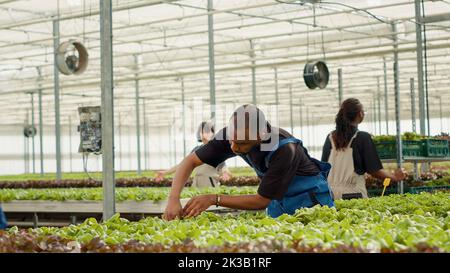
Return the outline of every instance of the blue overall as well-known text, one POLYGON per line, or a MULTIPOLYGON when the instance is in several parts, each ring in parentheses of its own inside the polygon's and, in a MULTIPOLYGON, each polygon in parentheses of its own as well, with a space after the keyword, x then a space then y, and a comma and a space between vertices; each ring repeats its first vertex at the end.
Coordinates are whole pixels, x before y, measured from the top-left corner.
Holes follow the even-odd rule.
MULTIPOLYGON (((328 186, 327 177, 331 168, 330 164, 310 157, 306 149, 305 148, 305 153, 311 160, 317 164, 320 170, 319 174, 314 176, 295 176, 289 186, 287 191, 281 200, 272 200, 267 208, 267 214, 272 217, 275 218, 285 213, 293 215, 297 209, 305 207, 312 207, 318 204, 333 207, 334 203, 328 186)), ((289 143, 298 143, 302 145, 301 140, 292 137, 281 140, 278 145, 273 148, 265 158, 265 164, 266 170, 262 171, 253 164, 248 154, 241 157, 254 169, 258 176, 263 177, 269 166, 270 159, 279 148, 289 143)))
POLYGON ((0 230, 2 229, 6 229, 7 225, 6 217, 5 216, 0 206, 0 230))

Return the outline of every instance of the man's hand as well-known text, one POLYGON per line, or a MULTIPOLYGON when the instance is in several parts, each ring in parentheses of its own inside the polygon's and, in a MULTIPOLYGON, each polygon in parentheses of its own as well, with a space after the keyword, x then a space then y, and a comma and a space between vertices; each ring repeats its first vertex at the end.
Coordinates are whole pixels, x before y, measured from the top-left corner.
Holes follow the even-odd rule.
POLYGON ((169 199, 167 206, 163 215, 163 219, 168 220, 168 221, 173 220, 176 218, 181 218, 182 214, 182 207, 179 198, 172 198, 174 199, 169 199))
POLYGON ((408 173, 402 168, 400 169, 395 170, 394 174, 395 180, 395 181, 399 181, 404 180, 407 176, 408 173))
POLYGON ((183 217, 192 217, 197 216, 208 208, 216 203, 216 195, 214 194, 209 194, 207 195, 201 195, 191 198, 183 209, 183 217))

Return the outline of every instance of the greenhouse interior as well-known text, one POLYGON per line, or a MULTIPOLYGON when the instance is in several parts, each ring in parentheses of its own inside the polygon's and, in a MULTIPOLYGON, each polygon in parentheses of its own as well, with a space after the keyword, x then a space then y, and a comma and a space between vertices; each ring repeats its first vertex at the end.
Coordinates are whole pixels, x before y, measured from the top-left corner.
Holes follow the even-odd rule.
POLYGON ((0 253, 32 252, 103 253, 143 252, 214 253, 412 253, 450 253, 450 5, 450 0, 328 0, 120 0, 0 0, 0 114, 6 118, 0 121, 0 253))

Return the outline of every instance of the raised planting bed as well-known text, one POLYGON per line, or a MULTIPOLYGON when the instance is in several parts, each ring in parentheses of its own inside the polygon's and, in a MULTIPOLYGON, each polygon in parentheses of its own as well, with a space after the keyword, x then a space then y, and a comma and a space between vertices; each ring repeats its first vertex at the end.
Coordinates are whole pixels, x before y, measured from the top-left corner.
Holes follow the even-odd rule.
MULTIPOLYGON (((34 201, 14 201, 3 203, 1 205, 4 212, 9 213, 27 212, 34 213, 60 213, 75 214, 79 213, 88 214, 93 214, 102 213, 103 209, 103 203, 98 201, 41 201, 38 200, 34 201)), ((135 201, 124 201, 116 203, 116 213, 123 213, 148 214, 162 214, 167 206, 167 200, 160 201, 143 201, 139 202, 135 201)), ((231 211, 230 209, 222 207, 211 206, 207 211, 231 211)), ((186 205, 189 199, 180 199, 182 206, 186 205)))
MULTIPOLYGON (((103 186, 101 181, 85 179, 68 179, 59 181, 51 180, 38 180, 16 181, 0 181, 0 189, 5 188, 82 188, 94 188, 103 186)), ((142 177, 140 178, 121 178, 116 180, 116 187, 170 187, 172 184, 172 178, 166 178, 161 180, 157 180, 153 178, 142 177)), ((261 180, 256 176, 243 176, 241 177, 233 177, 228 180, 220 180, 220 186, 258 186, 261 180)), ((192 185, 192 181, 190 180, 185 183, 188 188, 192 185)))
MULTIPOLYGON (((64 201, 99 201, 103 200, 103 188, 66 188, 64 189, 0 189, 0 202, 4 203, 16 200, 64 201)), ((117 188, 115 199, 117 202, 128 201, 157 201, 166 200, 171 188, 149 188, 131 187, 129 188, 117 188)), ((255 194, 257 189, 256 187, 219 187, 215 188, 210 187, 206 188, 187 188, 182 191, 181 198, 190 198, 197 195, 204 194, 255 194)))
POLYGON ((336 201, 336 208, 320 207, 301 209, 291 216, 283 215, 276 219, 271 218, 262 213, 243 213, 239 215, 218 215, 206 212, 197 217, 169 222, 156 217, 149 217, 136 222, 131 222, 116 215, 104 223, 100 223, 93 219, 87 219, 84 223, 60 228, 43 227, 35 229, 21 230, 13 227, 5 233, 0 233, 0 251, 55 252, 186 252, 194 251, 203 252, 234 252, 242 248, 242 252, 294 252, 298 251, 327 252, 450 252, 450 244, 448 214, 450 207, 450 194, 446 193, 431 194, 424 193, 415 195, 392 195, 380 198, 336 201))

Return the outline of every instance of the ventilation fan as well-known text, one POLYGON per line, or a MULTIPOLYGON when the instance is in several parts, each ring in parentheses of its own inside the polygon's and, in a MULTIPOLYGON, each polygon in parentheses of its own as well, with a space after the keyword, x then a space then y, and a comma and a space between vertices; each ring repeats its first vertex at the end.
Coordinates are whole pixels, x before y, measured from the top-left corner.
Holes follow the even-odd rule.
POLYGON ((319 61, 311 63, 307 63, 304 68, 304 72, 303 74, 305 83, 309 89, 316 89, 317 87, 321 89, 325 88, 327 86, 329 79, 329 71, 325 62, 319 61))
POLYGON ((86 70, 88 63, 88 54, 86 49, 82 43, 75 40, 70 40, 60 44, 57 50, 57 54, 56 59, 58 69, 62 74, 69 75, 77 75, 81 74, 86 70))
POLYGON ((37 129, 31 125, 26 125, 23 130, 24 136, 28 138, 30 137, 34 137, 36 135, 37 131, 37 129))

